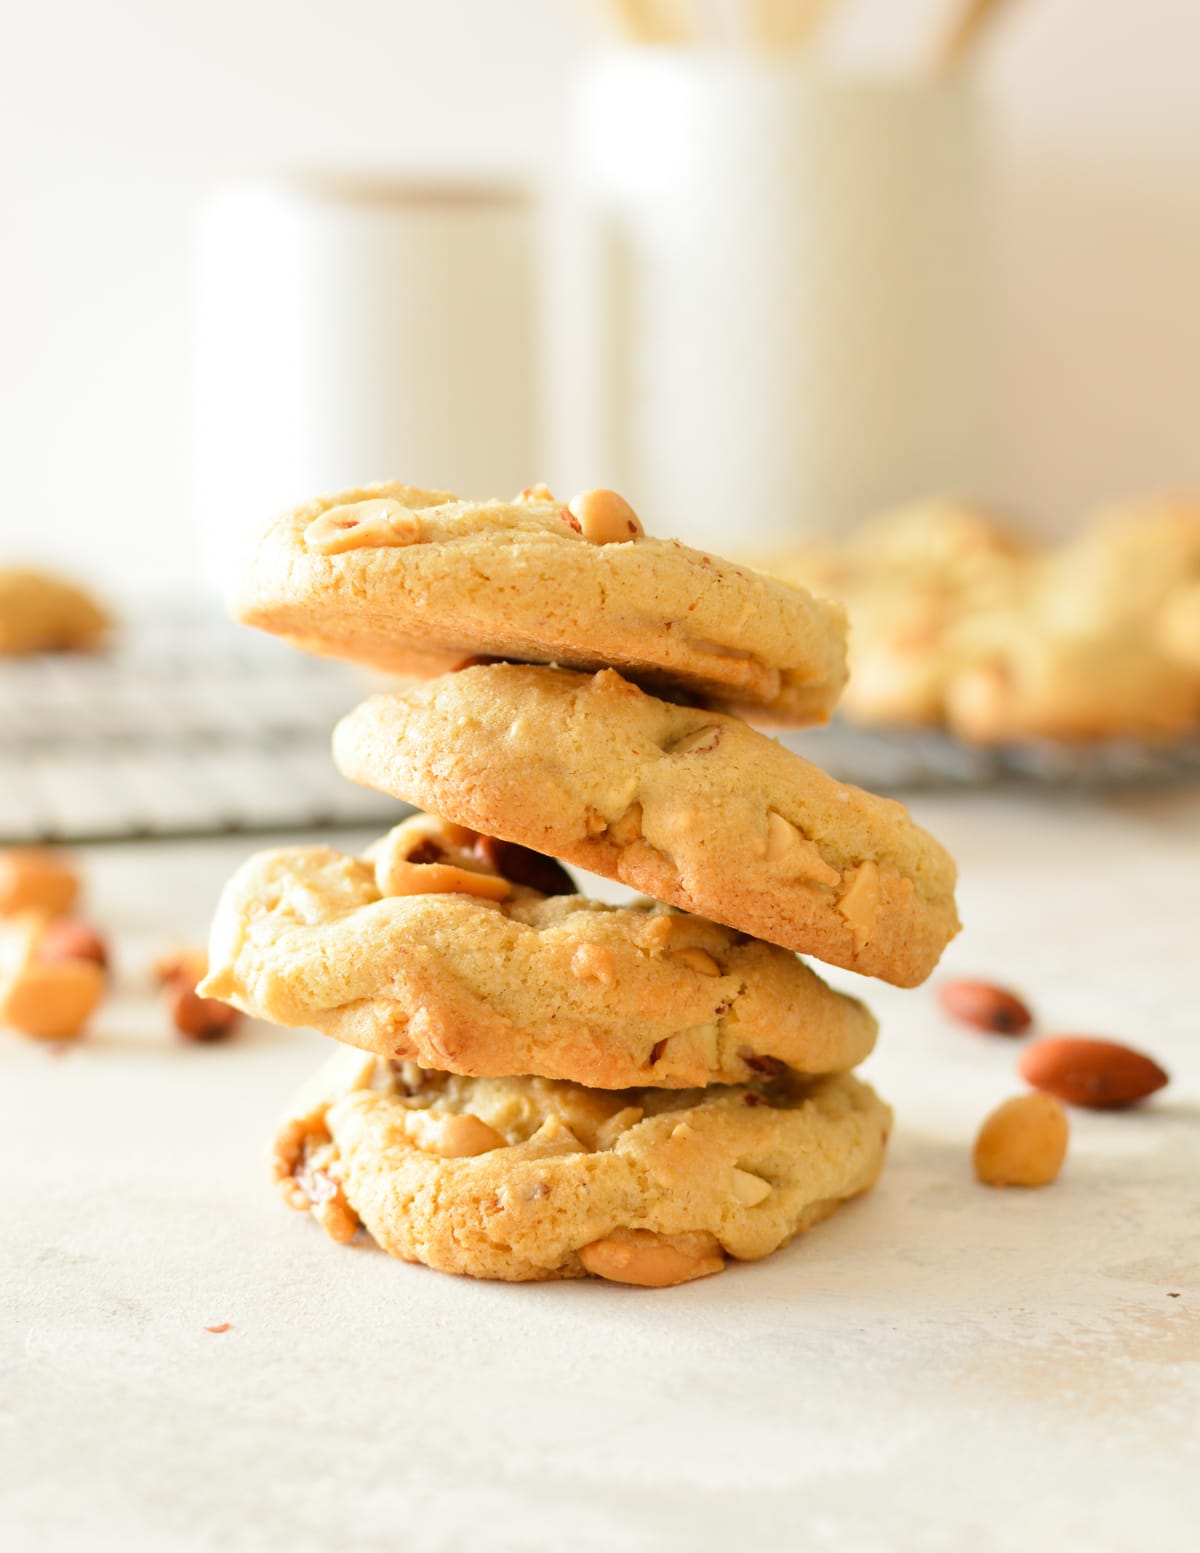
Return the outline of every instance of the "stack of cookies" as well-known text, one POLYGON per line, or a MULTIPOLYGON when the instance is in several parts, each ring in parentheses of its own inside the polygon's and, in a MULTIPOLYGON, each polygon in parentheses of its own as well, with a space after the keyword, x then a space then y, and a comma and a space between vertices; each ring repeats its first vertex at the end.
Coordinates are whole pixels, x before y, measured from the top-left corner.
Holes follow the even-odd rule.
POLYGON ((338 725, 333 748, 342 773, 421 808, 358 858, 323 846, 274 850, 252 858, 226 886, 214 923, 205 993, 283 1025, 316 1027, 344 1045, 291 1106, 275 1142, 275 1173, 285 1197, 343 1240, 363 1225, 388 1252, 447 1271, 515 1281, 593 1275, 651 1287, 675 1284, 772 1252, 877 1179, 891 1112, 851 1071, 873 1048, 877 1025, 860 1001, 828 988, 797 952, 908 987, 925 979, 956 928, 953 861, 897 804, 838 783, 738 717, 801 725, 826 719, 845 683, 845 620, 840 606, 674 542, 647 537, 629 506, 611 492, 587 492, 564 507, 539 487, 504 505, 387 484, 320 501, 277 520, 260 544, 237 607, 242 619, 309 648, 409 675, 404 688, 371 697, 338 725), (558 859, 628 885, 644 897, 620 906, 582 897, 558 859))

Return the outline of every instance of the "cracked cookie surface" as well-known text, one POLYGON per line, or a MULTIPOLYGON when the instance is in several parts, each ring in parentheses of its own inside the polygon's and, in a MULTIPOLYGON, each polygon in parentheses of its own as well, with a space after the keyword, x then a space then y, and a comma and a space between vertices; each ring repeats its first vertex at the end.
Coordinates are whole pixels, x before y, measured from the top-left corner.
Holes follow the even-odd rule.
POLYGON ((242 621, 284 637, 300 647, 418 676, 441 674, 471 655, 554 663, 587 670, 613 665, 640 682, 711 705, 748 708, 782 722, 806 723, 826 721, 845 683, 845 614, 841 606, 739 565, 648 535, 603 544, 591 541, 569 509, 540 489, 513 503, 461 501, 446 493, 386 483, 325 498, 278 517, 261 539, 233 607, 242 621))
POLYGON ((348 1240, 360 1222, 382 1248, 402 1259, 469 1276, 517 1281, 598 1276, 661 1287, 722 1270, 726 1256, 747 1261, 764 1257, 874 1183, 882 1166, 892 1113, 868 1086, 849 1075, 806 1081, 787 1075, 759 1083, 694 1090, 635 1089, 604 1091, 537 1078, 461 1078, 344 1050, 336 1054, 296 1098, 275 1136, 274 1173, 283 1196, 294 1208, 309 1209, 335 1239, 348 1240))
POLYGON ((487 664, 367 701, 341 721, 334 734, 334 757, 344 775, 467 825, 618 880, 647 895, 792 950, 907 987, 924 981, 957 928, 954 861, 897 803, 840 783, 736 718, 657 700, 610 670, 591 676, 545 667, 487 664))
POLYGON ((748 1081, 784 1066, 809 1074, 847 1071, 873 1048, 877 1023, 861 1002, 834 991, 791 953, 665 906, 614 907, 572 894, 549 896, 518 882, 500 899, 458 891, 423 893, 422 874, 470 861, 484 845, 497 861, 477 879, 500 883, 500 871, 551 885, 556 864, 421 817, 398 826, 362 859, 318 846, 277 849, 249 858, 226 886, 214 920, 204 992, 278 1024, 309 1027, 369 1051, 467 1075, 535 1074, 609 1088, 637 1085, 676 1087, 748 1081), (402 896, 389 894, 404 867, 402 896))

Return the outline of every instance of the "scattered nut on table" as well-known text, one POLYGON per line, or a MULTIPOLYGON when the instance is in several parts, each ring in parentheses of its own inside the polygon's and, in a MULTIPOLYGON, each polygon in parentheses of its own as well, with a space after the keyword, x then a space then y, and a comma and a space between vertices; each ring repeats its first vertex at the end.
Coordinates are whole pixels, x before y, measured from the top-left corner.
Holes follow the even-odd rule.
POLYGON ((241 1019, 241 1012, 233 1006, 217 999, 203 997, 195 989, 207 973, 207 953, 203 950, 188 946, 174 946, 157 958, 152 967, 152 973, 166 993, 168 1010, 176 1030, 187 1039, 202 1043, 219 1041, 230 1035, 241 1019))
POLYGON ((51 916, 60 916, 70 911, 79 894, 80 884, 78 872, 62 855, 44 848, 23 847, 0 850, 0 917, 35 909, 51 916))
POLYGON ((960 979, 942 982, 937 990, 940 1005, 948 1015, 977 1028, 1002 1035, 1020 1035, 1031 1029, 1033 1017, 1027 1005, 1010 990, 984 981, 960 979))
POLYGON ((1017 1067, 1022 1078, 1034 1087, 1074 1106, 1096 1109, 1122 1108, 1143 1100, 1169 1083, 1169 1075, 1150 1056, 1118 1043, 1090 1037, 1054 1036, 1039 1041, 1023 1050, 1017 1067))
POLYGON ((79 1035, 104 994, 107 981, 105 966, 96 959, 96 950, 104 951, 96 934, 84 923, 64 923, 42 910, 25 910, 0 920, 0 1022, 36 1039, 69 1040, 79 1035))
POLYGON ((1003 1103, 986 1118, 977 1137, 974 1150, 974 1168, 979 1181, 995 1187, 1013 1186, 1034 1187, 1046 1185, 1056 1179, 1064 1162, 1068 1145, 1069 1127, 1064 1107, 1051 1095, 1035 1092, 1014 1097, 1003 1103))

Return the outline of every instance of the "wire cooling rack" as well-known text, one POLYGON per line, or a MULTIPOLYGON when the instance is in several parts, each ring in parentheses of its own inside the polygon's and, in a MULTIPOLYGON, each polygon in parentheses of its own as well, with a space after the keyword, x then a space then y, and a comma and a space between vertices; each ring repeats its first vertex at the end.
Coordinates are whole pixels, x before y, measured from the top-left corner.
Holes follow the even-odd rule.
MULTIPOLYGON (((345 781, 334 768, 328 748, 333 723, 372 687, 363 672, 307 655, 215 615, 183 611, 132 620, 107 653, 0 659, 0 843, 107 840, 213 834, 240 830, 268 832, 392 824, 408 806, 345 781)), ((1111 787, 1200 778, 1200 740, 1168 750, 1120 743, 1084 750, 1050 746, 980 750, 934 732, 867 732, 836 721, 830 728, 782 736, 784 744, 842 779, 885 793, 1019 783, 1058 787, 1111 787)))
POLYGON ((282 831, 395 822, 407 806, 347 782, 336 772, 329 749, 332 726, 370 688, 362 674, 344 665, 298 653, 267 637, 236 627, 218 615, 182 611, 130 621, 111 650, 96 655, 60 654, 0 660, 0 842, 89 841, 212 834, 239 830, 282 831))

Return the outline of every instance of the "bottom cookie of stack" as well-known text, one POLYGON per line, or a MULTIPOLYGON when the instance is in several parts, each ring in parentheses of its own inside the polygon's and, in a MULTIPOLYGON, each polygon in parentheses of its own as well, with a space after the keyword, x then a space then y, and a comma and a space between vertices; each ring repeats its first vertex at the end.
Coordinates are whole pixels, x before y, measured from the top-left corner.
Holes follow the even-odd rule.
POLYGON ((276 1180, 290 1206, 311 1211, 334 1239, 349 1240, 361 1224, 382 1248, 401 1259, 468 1276, 517 1281, 595 1276, 658 1288, 719 1272, 728 1257, 747 1261, 765 1257, 875 1183, 882 1166, 892 1113, 870 1087, 848 1074, 810 1079, 788 1072, 758 1082, 691 1089, 644 1088, 608 1091, 538 1077, 470 1078, 344 1049, 331 1058, 292 1103, 275 1139, 276 1180))

